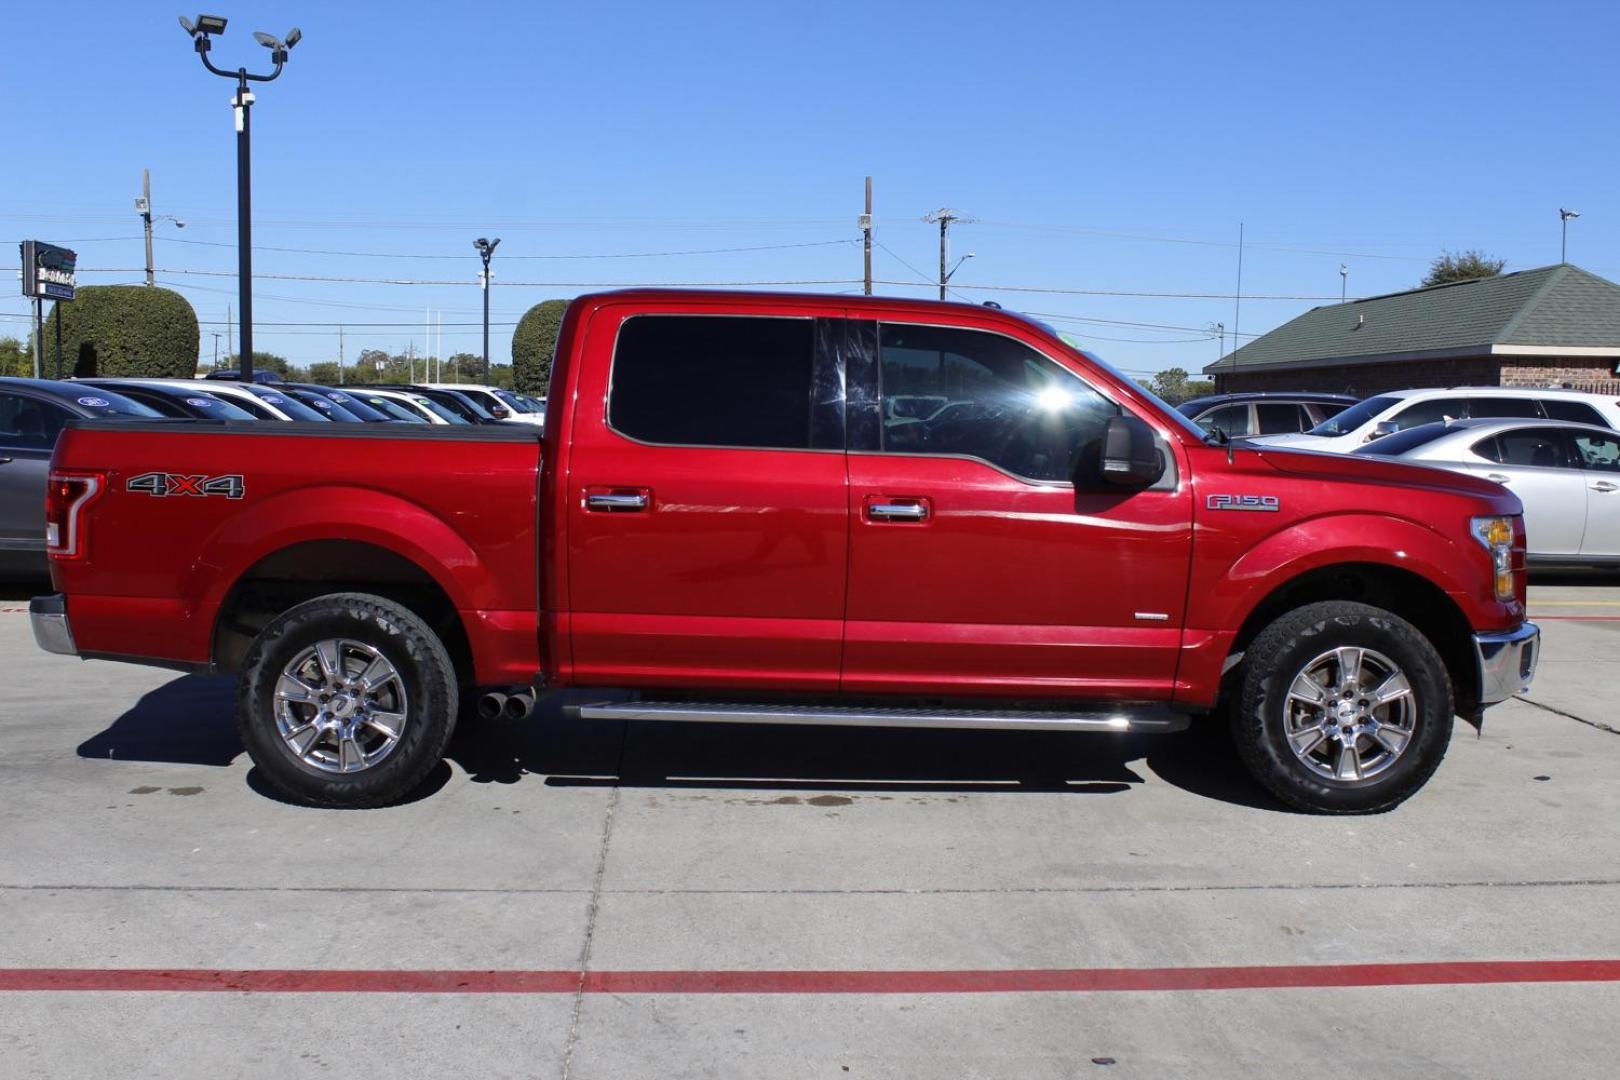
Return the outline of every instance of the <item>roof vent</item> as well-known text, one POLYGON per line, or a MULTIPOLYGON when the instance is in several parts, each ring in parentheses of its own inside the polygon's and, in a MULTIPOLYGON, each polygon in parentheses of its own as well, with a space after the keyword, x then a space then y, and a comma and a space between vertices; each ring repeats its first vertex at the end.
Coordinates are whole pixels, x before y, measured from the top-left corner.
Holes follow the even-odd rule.
POLYGON ((1365 322, 1365 315, 1358 315, 1356 324, 1352 329, 1353 331, 1361 329, 1365 322))

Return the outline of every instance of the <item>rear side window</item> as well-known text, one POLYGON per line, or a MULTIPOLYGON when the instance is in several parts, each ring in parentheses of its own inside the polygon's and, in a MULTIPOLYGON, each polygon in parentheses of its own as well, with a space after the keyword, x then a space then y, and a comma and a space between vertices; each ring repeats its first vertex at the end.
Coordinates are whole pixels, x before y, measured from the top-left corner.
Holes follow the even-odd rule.
POLYGON ((1436 398, 1414 404, 1396 413, 1390 418, 1401 430, 1423 424, 1450 420, 1464 419, 1468 417, 1468 401, 1460 398, 1436 398))
POLYGON ((1563 432, 1555 430, 1527 428, 1503 433, 1474 447, 1475 452, 1488 459, 1507 466, 1542 468, 1563 468, 1576 467, 1570 459, 1570 449, 1563 432))
POLYGON ((1575 450, 1581 465, 1585 469, 1608 472, 1620 472, 1620 442, 1613 438, 1597 435, 1579 433, 1574 435, 1575 450))
POLYGON ((1534 400, 1521 398, 1493 397, 1478 397, 1469 400, 1470 416, 1474 418, 1541 418, 1542 414, 1534 400))
POLYGON ((609 426, 632 439, 654 444, 756 448, 806 449, 810 447, 814 343, 814 321, 807 319, 648 315, 629 318, 621 328, 615 352, 608 406, 609 426))
POLYGON ((1611 426, 1596 409, 1589 404, 1580 401, 1553 399, 1544 399, 1540 402, 1549 419, 1584 423, 1607 427, 1611 426))

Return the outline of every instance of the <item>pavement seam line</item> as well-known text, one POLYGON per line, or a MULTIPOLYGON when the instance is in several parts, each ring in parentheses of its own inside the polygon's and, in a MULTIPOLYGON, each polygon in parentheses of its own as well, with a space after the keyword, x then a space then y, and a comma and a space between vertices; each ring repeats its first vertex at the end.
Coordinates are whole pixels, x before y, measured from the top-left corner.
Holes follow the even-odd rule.
POLYGON ((1574 720, 1580 723, 1610 734, 1620 735, 1620 729, 1605 723, 1586 719, 1575 714, 1533 700, 1522 695, 1514 695, 1514 699, 1542 710, 1566 718, 1574 720))

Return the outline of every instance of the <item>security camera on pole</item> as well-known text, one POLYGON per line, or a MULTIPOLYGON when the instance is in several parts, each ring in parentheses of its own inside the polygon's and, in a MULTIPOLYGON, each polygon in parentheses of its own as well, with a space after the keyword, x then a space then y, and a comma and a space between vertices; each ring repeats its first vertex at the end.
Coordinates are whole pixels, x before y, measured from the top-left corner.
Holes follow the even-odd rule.
POLYGON ((239 297, 241 320, 239 378, 244 382, 253 382, 251 264, 250 114, 254 96, 248 89, 248 82, 270 82, 280 75, 290 50, 301 40, 301 31, 294 27, 283 40, 262 32, 254 32, 254 39, 271 51, 274 70, 268 74, 251 74, 243 67, 234 72, 223 70, 212 64, 208 56, 211 46, 211 35, 224 33, 227 20, 221 16, 199 15, 195 22, 183 16, 179 18, 180 24, 194 40, 194 47, 207 70, 219 76, 237 80, 237 89, 232 101, 237 135, 239 297))
POLYGON ((491 280, 490 263, 494 252, 500 242, 500 237, 493 240, 481 237, 474 241, 474 245, 481 258, 483 266, 480 279, 483 293, 483 374, 485 386, 490 384, 489 337, 490 290, 491 280))

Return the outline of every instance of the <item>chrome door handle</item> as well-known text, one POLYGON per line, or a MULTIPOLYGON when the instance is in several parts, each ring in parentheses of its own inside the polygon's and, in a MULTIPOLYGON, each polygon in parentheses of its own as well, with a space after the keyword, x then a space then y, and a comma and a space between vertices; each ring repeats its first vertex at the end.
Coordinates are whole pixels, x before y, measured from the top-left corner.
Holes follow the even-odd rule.
POLYGON ((921 521, 927 518, 928 510, 925 505, 914 503, 872 503, 867 507, 869 516, 875 520, 888 521, 921 521))
POLYGON ((1488 473, 1487 478, 1500 484, 1506 484, 1510 482, 1511 478, 1506 475, 1498 473, 1488 473))
POLYGON ((3 465, 11 463, 13 459, 10 457, 0 457, 0 465, 3 465))
POLYGON ((1612 492, 1620 488, 1616 484, 1606 481, 1598 481, 1591 486, 1593 490, 1601 492, 1612 492))
POLYGON ((594 493, 588 495, 586 499, 587 508, 591 510, 620 511, 637 511, 646 509, 649 500, 645 494, 633 493, 594 493))

